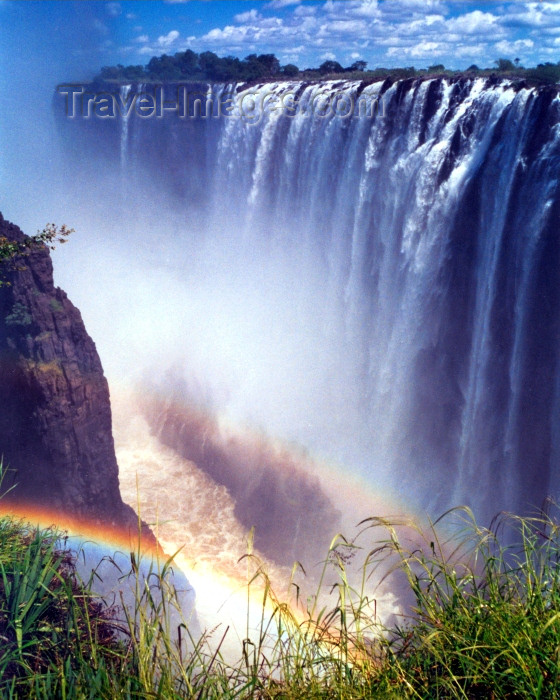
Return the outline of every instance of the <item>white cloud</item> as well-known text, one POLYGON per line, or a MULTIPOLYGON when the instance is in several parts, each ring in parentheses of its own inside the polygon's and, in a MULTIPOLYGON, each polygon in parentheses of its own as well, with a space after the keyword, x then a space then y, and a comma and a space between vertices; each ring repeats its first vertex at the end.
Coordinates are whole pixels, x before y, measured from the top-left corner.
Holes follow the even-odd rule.
POLYGON ((122 9, 119 3, 117 2, 108 2, 105 7, 108 14, 113 17, 116 17, 120 15, 122 11, 122 9))
POLYGON ((300 54, 304 52, 305 48, 303 45, 301 45, 292 48, 290 52, 286 52, 280 55, 281 63, 286 64, 288 63, 299 64, 300 60, 300 54))
POLYGON ((556 26, 543 28, 537 32, 535 30, 531 31, 531 35, 535 36, 539 34, 542 37, 550 36, 554 36, 560 34, 560 24, 556 26))
POLYGON ((443 4, 442 0, 392 0, 391 5, 399 8, 401 10, 406 9, 410 10, 410 9, 422 11, 431 11, 436 8, 442 8, 443 4))
POLYGON ((288 6, 296 5, 300 5, 301 0, 271 0, 270 2, 266 3, 264 7, 267 9, 281 9, 288 6))
POLYGON ((343 14, 349 17, 364 17, 368 18, 379 17, 381 13, 377 0, 345 0, 343 4, 334 0, 326 0, 322 8, 324 12, 334 16, 339 16, 343 14))
POLYGON ((428 58, 436 60, 444 47, 443 43, 431 41, 423 41, 413 46, 405 47, 390 47, 385 54, 390 57, 405 56, 413 58, 428 58))
POLYGON ((211 30, 201 38, 204 40, 208 40, 212 42, 216 41, 229 40, 233 39, 236 40, 242 40, 247 34, 247 27, 235 27, 228 25, 222 29, 216 28, 211 30))
POLYGON ((136 42, 142 43, 146 43, 149 41, 149 37, 146 35, 140 35, 133 40, 136 42))
POLYGON ((559 21, 560 4, 548 2, 520 2, 514 4, 500 19, 501 24, 506 27, 526 29, 529 28, 539 29, 549 27, 557 26, 559 21))
POLYGON ((166 35, 159 36, 157 41, 160 46, 166 48, 172 45, 176 41, 179 36, 179 32, 176 30, 172 30, 166 35))
POLYGON ((484 55, 484 47, 481 45, 462 45, 458 46, 453 46, 453 53, 457 56, 461 58, 477 58, 484 55))
POLYGON ((504 40, 498 42, 494 45, 496 50, 505 55, 517 53, 522 52, 525 50, 533 48, 534 44, 533 40, 527 39, 523 39, 521 40, 517 40, 512 42, 504 40))
POLYGON ((449 19, 446 23, 449 30, 455 32, 462 34, 474 34, 478 35, 491 33, 495 34, 498 29, 497 25, 498 21, 498 17, 490 12, 483 12, 479 10, 471 12, 455 18, 449 19))
POLYGON ((440 14, 429 14, 431 15, 427 15, 424 19, 424 22, 427 27, 430 27, 437 24, 441 24, 444 20, 444 16, 440 14))
POLYGON ((96 18, 93 22, 93 28, 101 34, 105 35, 109 33, 109 29, 108 28, 103 22, 96 18))
MULTIPOLYGON (((554 40, 560 37, 560 0, 503 0, 492 2, 465 0, 326 0, 322 2, 308 3, 301 0, 256 0, 245 5, 249 9, 236 15, 226 24, 214 23, 202 35, 181 39, 178 33, 170 32, 152 43, 140 41, 131 42, 137 53, 150 47, 152 54, 162 53, 170 44, 182 50, 188 46, 199 52, 209 49, 221 55, 232 54, 242 56, 248 53, 274 52, 282 62, 293 62, 302 67, 318 65, 325 55, 339 56, 350 62, 360 59, 367 61, 370 66, 414 64, 418 67, 440 62, 450 67, 464 67, 473 62, 489 66, 500 55, 512 58, 519 55, 527 66, 549 59, 560 44, 554 40)), ((195 23, 189 31, 197 32, 195 23)), ((183 0, 165 0, 171 3, 183 0)))
POLYGON ((329 51, 325 52, 326 53, 321 54, 320 58, 326 60, 336 60, 336 55, 333 53, 329 51))
POLYGON ((402 23, 414 18, 417 18, 427 14, 447 14, 448 10, 447 3, 442 0, 387 0, 380 6, 385 17, 402 23))
POLYGON ((428 41, 422 41, 417 45, 413 47, 409 50, 409 55, 416 58, 431 57, 436 58, 439 51, 443 48, 442 44, 438 42, 428 41))
MULTIPOLYGON (((201 47, 211 43, 218 50, 233 52, 252 51, 264 52, 262 51, 278 52, 285 49, 290 51, 294 42, 294 38, 298 38, 298 33, 290 26, 285 26, 282 20, 278 17, 268 18, 259 17, 253 24, 227 25, 225 27, 212 29, 199 40, 201 47)), ((307 42, 310 38, 304 33, 299 38, 307 42)))
POLYGON ((233 17, 235 22, 243 24, 243 23, 256 22, 261 16, 256 9, 251 9, 251 10, 238 14, 233 17))
POLYGON ((315 15, 317 10, 316 6, 303 5, 299 5, 294 10, 293 14, 298 17, 315 15))
POLYGON ((321 26, 317 34, 319 37, 329 39, 338 36, 345 36, 351 39, 367 34, 368 28, 366 23, 362 20, 344 20, 333 20, 321 26))

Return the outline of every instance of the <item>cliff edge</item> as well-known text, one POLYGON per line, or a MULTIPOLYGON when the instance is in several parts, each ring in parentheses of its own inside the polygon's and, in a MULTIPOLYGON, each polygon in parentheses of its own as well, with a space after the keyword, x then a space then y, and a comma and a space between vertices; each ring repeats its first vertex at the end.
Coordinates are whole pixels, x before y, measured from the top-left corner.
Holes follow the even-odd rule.
MULTIPOLYGON (((79 311, 69 300, 65 292, 54 286, 52 262, 47 246, 32 249, 28 255, 17 260, 21 270, 6 272, 5 283, 0 288, 0 453, 9 469, 7 482, 16 486, 7 498, 19 506, 28 505, 57 511, 66 517, 100 524, 112 528, 137 528, 137 517, 132 509, 122 501, 119 490, 118 469, 114 448, 109 390, 95 345, 86 330, 79 311)), ((0 235, 14 241, 23 241, 24 235, 18 227, 6 221, 0 213, 0 235)))

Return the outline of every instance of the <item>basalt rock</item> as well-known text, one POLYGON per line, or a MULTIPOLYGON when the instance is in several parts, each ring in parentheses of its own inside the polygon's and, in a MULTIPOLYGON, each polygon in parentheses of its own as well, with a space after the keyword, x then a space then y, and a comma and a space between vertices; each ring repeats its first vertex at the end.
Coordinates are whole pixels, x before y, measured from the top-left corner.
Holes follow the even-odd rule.
MULTIPOLYGON (((18 258, 13 270, 6 272, 0 292, 0 452, 9 470, 3 488, 10 484, 16 485, 6 498, 19 505, 28 505, 61 513, 61 517, 82 520, 114 528, 136 528, 137 518, 132 509, 122 501, 119 490, 118 469, 114 448, 109 390, 95 345, 85 329, 80 312, 70 301, 65 292, 54 286, 52 263, 47 246, 32 248, 28 255, 18 258)), ((23 241, 25 237, 18 227, 6 221, 0 213, 0 236, 15 241, 23 241)))

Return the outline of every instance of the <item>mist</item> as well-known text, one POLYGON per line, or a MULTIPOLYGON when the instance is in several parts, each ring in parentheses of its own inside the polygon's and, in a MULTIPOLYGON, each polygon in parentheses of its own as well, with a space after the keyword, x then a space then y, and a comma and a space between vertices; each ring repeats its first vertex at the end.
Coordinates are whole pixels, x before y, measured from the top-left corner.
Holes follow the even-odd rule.
MULTIPOLYGON (((188 442, 195 445, 213 431, 212 460, 202 454, 200 467, 234 496, 234 516, 245 531, 256 527, 256 546, 270 559, 287 565, 297 558, 310 568, 323 558, 331 538, 343 525, 348 530, 370 513, 365 505, 357 512, 356 503, 345 513, 354 486, 350 474, 341 492, 346 460, 365 458, 363 445, 354 445, 360 407, 353 394, 357 379, 355 368, 348 358, 353 351, 345 338, 343 317, 328 307, 332 295, 322 259, 306 247, 306 229, 292 214, 277 218, 276 242, 267 235, 270 217, 253 213, 250 226, 243 222, 246 205, 236 191, 218 193, 222 183, 210 182, 211 193, 198 198, 191 193, 187 202, 165 171, 136 162, 131 148, 124 164, 119 142, 112 150, 91 149, 88 139, 79 134, 80 125, 66 123, 61 114, 64 104, 55 86, 70 80, 88 79, 95 71, 75 47, 71 35, 92 20, 90 9, 72 16, 56 3, 45 16, 45 36, 36 42, 38 50, 2 73, 9 102, 2 105, 3 214, 31 235, 51 220, 77 230, 66 245, 54 250, 55 282, 64 289, 81 312, 87 328, 96 343, 113 395, 129 397, 112 406, 119 425, 137 413, 150 418, 149 429, 181 453, 185 443, 172 439, 154 408, 174 401, 175 415, 205 417, 188 442), (296 243, 285 247, 286 236, 296 243)), ((1 28, 7 45, 16 47, 19 33, 30 24, 25 12, 1 28)), ((134 430, 121 429, 121 457, 125 462, 134 451, 134 430)), ((187 179, 208 178, 201 163, 187 174, 187 179)), ((239 172, 239 186, 244 187, 250 174, 239 172)))
MULTIPOLYGON (((168 378, 171 367, 180 383, 187 382, 200 407, 211 408, 243 429, 257 430, 342 463, 348 458, 359 411, 352 394, 355 381, 340 316, 333 315, 325 300, 329 292, 323 264, 300 245, 288 249, 273 244, 263 234, 270 220, 255 221, 252 235, 242 237, 239 224, 244 203, 233 190, 210 202, 179 201, 165 173, 135 168, 132 158, 126 172, 118 171, 118 154, 89 151, 85 157, 74 132, 61 123, 62 98, 56 103, 56 84, 90 79, 99 67, 91 65, 91 57, 108 37, 85 32, 95 20, 107 22, 101 3, 73 3, 33 3, 2 7, 6 21, 2 23, 2 94, 0 138, 4 215, 31 235, 51 220, 77 229, 68 244, 53 252, 55 279, 80 309, 88 329, 97 344, 110 383, 138 384, 144 376, 168 378), (23 52, 22 35, 35 50, 23 52), (41 27, 36 12, 42 15, 41 27)), ((291 215, 286 217, 285 228, 291 227, 290 236, 305 238, 305 225, 295 229, 291 215)), ((201 167, 191 172, 189 178, 204 177, 201 167)), ((251 173, 239 173, 240 187, 251 173)))
POLYGON ((308 519, 308 556, 314 558, 328 536, 375 512, 427 511, 434 517, 452 505, 467 504, 487 524, 501 508, 525 513, 557 490, 556 460, 560 445, 555 427, 560 390, 554 371, 558 361, 555 312, 560 289, 550 261, 557 259, 556 241, 558 136, 542 126, 557 118, 557 106, 548 93, 473 80, 451 82, 441 79, 381 84, 267 85, 255 89, 280 95, 293 89, 308 103, 318 94, 383 97, 384 109, 369 117, 344 121, 268 113, 255 125, 242 120, 67 119, 56 84, 76 79, 86 71, 68 44, 64 59, 46 43, 32 63, 10 74, 11 110, 5 104, 2 140, 9 169, 3 213, 30 234, 50 219, 77 229, 68 244, 54 252, 56 280, 79 308, 98 349, 113 392, 129 392, 128 415, 146 418, 152 434, 229 490, 237 520, 246 528, 257 525, 265 552, 282 563, 299 554, 274 538, 286 516, 291 539, 300 516, 308 519), (42 85, 37 98, 20 86, 28 82, 42 85), (292 502, 298 488, 310 498, 292 502), (358 508, 355 484, 364 496, 358 508))

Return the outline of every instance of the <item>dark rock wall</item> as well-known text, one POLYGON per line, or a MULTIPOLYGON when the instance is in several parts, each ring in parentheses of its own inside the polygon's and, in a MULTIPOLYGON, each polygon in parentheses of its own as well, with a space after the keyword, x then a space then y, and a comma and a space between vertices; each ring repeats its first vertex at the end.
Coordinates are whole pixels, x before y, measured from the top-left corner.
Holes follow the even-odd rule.
MULTIPOLYGON (((95 345, 85 329, 80 313, 62 290, 54 286, 52 264, 48 248, 36 248, 17 262, 24 269, 8 272, 0 289, 0 452, 9 470, 5 484, 17 485, 8 497, 19 504, 30 504, 60 511, 68 516, 97 521, 108 526, 135 526, 136 517, 131 508, 123 503, 119 491, 118 472, 111 427, 111 411, 108 386, 95 345)), ((12 240, 23 241, 24 235, 18 227, 6 221, 0 213, 0 235, 12 240)))

